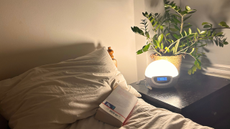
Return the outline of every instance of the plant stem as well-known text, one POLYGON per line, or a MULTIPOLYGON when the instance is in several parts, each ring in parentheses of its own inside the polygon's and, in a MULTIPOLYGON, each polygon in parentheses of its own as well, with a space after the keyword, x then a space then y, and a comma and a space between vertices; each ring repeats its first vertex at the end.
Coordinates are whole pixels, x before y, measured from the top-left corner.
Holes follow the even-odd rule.
POLYGON ((161 52, 160 54, 153 46, 152 44, 151 46, 153 50, 154 51, 159 55, 161 56, 161 52))
MULTIPOLYGON (((181 17, 181 21, 180 30, 180 35, 181 35, 183 28, 183 16, 185 15, 183 15, 174 9, 181 17)), ((177 42, 175 46, 175 49, 173 53, 176 54, 178 50, 179 42, 180 44, 180 40, 181 39, 177 40, 177 42)))
MULTIPOLYGON (((187 49, 192 46, 198 41, 196 40, 189 46, 188 46, 181 50, 175 53, 175 55, 180 53, 186 49, 187 49)), ((192 41, 191 40, 191 42, 192 42, 192 41)))
POLYGON ((189 46, 188 46, 185 48, 175 53, 175 55, 179 54, 180 53, 186 49, 187 49, 196 43, 194 42, 189 46))
MULTIPOLYGON (((177 44, 178 40, 180 40, 191 35, 190 33, 189 35, 182 37, 174 42, 170 44, 171 45, 167 48, 170 49, 176 42, 177 44)), ((166 52, 167 51, 163 52, 166 53, 166 52)))
POLYGON ((184 23, 183 19, 183 15, 181 15, 181 24, 180 33, 181 35, 183 28, 183 23, 184 25, 183 21, 184 23))

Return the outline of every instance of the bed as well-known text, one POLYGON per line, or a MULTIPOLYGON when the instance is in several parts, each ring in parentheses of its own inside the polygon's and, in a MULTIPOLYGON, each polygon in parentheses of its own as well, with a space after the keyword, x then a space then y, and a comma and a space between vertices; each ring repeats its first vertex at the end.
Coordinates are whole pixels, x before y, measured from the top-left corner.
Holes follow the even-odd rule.
POLYGON ((138 101, 128 119, 120 129, 191 129, 209 129, 210 127, 200 125, 186 118, 179 114, 161 108, 157 108, 141 99, 141 95, 130 85, 128 85, 124 77, 114 63, 115 62, 108 53, 107 48, 101 47, 86 55, 79 57, 62 61, 57 63, 53 63, 40 66, 31 69, 15 77, 0 81, 0 128, 21 129, 103 129, 115 129, 117 128, 98 120, 94 117, 100 103, 110 94, 114 87, 120 85, 123 89, 128 91, 138 97, 138 101))

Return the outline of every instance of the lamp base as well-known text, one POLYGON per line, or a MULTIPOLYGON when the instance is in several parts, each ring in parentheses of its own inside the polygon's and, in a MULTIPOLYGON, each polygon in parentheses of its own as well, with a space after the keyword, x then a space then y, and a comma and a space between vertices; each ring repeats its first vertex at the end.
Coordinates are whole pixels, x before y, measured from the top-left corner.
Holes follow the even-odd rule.
POLYGON ((174 77, 168 76, 157 76, 155 77, 150 78, 146 77, 145 78, 146 80, 149 85, 150 86, 154 88, 168 88, 173 87, 177 83, 179 76, 174 77))

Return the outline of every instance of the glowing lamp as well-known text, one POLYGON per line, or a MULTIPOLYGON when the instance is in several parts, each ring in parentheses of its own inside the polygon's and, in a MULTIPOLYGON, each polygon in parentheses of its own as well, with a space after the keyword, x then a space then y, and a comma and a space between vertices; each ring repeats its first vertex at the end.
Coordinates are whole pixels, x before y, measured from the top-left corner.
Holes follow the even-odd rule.
POLYGON ((166 60, 156 60, 158 61, 154 61, 148 65, 145 71, 145 77, 148 83, 151 87, 158 88, 166 88, 171 87, 177 82, 178 78, 178 73, 179 75, 177 68, 170 62, 166 60))

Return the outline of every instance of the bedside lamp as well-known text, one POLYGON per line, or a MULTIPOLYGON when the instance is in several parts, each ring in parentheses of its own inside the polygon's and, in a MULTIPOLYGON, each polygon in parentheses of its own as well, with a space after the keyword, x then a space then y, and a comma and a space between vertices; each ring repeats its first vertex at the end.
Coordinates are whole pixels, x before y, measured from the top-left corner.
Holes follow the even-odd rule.
POLYGON ((156 60, 158 61, 154 61, 148 65, 145 71, 145 77, 147 81, 147 82, 151 87, 156 88, 166 88, 171 87, 177 82, 179 73, 176 67, 170 62, 166 60, 156 60))

